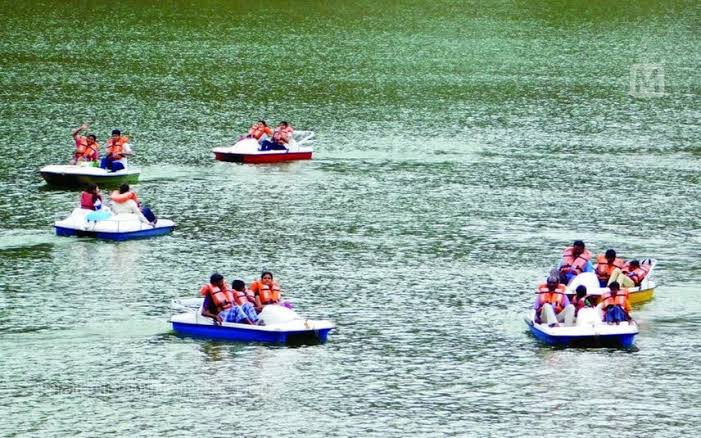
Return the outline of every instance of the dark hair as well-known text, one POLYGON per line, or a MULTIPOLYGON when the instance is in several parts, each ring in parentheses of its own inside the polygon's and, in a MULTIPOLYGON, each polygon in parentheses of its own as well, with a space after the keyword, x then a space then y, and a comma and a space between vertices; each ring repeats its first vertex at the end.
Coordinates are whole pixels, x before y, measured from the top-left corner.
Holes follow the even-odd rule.
POLYGON ((587 292, 586 286, 582 285, 579 285, 576 289, 577 296, 584 296, 588 293, 587 292))
POLYGON ((271 279, 274 278, 272 273, 268 271, 263 271, 261 275, 261 280, 264 276, 269 275, 270 275, 271 279))
POLYGON ((636 259, 632 260, 629 263, 630 266, 640 267, 640 264, 638 260, 636 259))
POLYGON ((585 245, 583 241, 581 240, 575 240, 573 244, 573 246, 578 246, 585 247, 585 245))
POLYGON ((224 279, 222 275, 218 273, 215 273, 211 275, 210 279, 210 283, 215 285, 219 283, 224 279))
POLYGON ((608 285, 609 289, 614 290, 612 289, 619 290, 620 288, 620 284, 616 281, 614 281, 608 285))
POLYGON ((90 134, 87 135, 87 138, 91 138, 95 141, 97 141, 97 138, 95 134, 90 133, 90 134))
POLYGON ((608 259, 612 258, 616 258, 616 251, 613 249, 608 249, 605 254, 605 258, 608 259))
POLYGON ((266 120, 258 120, 258 123, 260 123, 267 127, 268 126, 266 122, 264 121, 266 120))
POLYGON ((123 183, 125 184, 120 185, 119 189, 119 193, 122 194, 128 192, 130 189, 129 185, 127 183, 123 183))
POLYGON ((551 275, 547 277, 546 284, 558 284, 559 282, 559 278, 556 276, 551 275))
POLYGON ((112 135, 121 135, 121 131, 119 129, 116 129, 112 130, 111 136, 112 135))
POLYGON ((90 193, 92 193, 96 191, 97 189, 97 185, 94 183, 89 183, 87 186, 86 191, 90 193))
POLYGON ((245 284, 242 280, 238 279, 236 279, 232 281, 232 289, 236 290, 237 291, 244 291, 245 289, 245 284))
POLYGON ((286 127, 290 125, 289 124, 287 121, 281 121, 280 124, 286 126, 286 127))

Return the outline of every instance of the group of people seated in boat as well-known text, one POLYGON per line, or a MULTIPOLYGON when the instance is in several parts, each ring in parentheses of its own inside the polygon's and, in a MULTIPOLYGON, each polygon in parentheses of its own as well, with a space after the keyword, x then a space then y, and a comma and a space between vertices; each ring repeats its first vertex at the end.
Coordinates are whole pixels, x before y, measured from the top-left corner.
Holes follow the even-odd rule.
POLYGON ((266 305, 279 304, 291 307, 291 303, 283 301, 278 283, 273 280, 273 273, 264 270, 259 280, 253 281, 247 289, 242 279, 233 279, 230 289, 221 273, 214 273, 210 278, 210 282, 200 287, 200 294, 204 299, 201 310, 201 315, 212 319, 217 326, 225 322, 258 325, 260 321, 258 315, 266 305))
POLYGON ((89 129, 89 125, 85 123, 72 131, 72 136, 75 142, 75 151, 70 162, 71 164, 90 163, 113 172, 127 168, 127 156, 133 155, 133 150, 127 136, 122 136, 120 130, 114 129, 106 143, 106 155, 100 159, 100 145, 95 134, 89 133, 83 135, 80 133, 89 129))
POLYGON ((263 151, 274 150, 287 150, 289 143, 292 138, 294 131, 293 127, 286 121, 281 121, 274 130, 270 128, 264 120, 259 120, 251 126, 247 134, 239 139, 250 138, 255 139, 259 144, 259 150, 263 151))
POLYGON ((639 260, 634 259, 627 262, 617 257, 615 249, 609 249, 603 254, 599 254, 596 258, 596 267, 592 262, 592 252, 587 250, 582 240, 575 240, 572 246, 566 248, 563 252, 559 267, 559 281, 567 285, 575 277, 583 272, 595 272, 601 287, 605 287, 616 281, 623 287, 630 288, 639 286, 650 271, 650 266, 646 264, 641 264, 639 260))
POLYGON ((545 283, 538 285, 534 306, 536 323, 544 323, 550 326, 559 326, 562 322, 566 326, 573 326, 580 310, 586 307, 599 309, 603 321, 609 324, 619 324, 623 321, 632 321, 630 304, 628 298, 630 288, 639 287, 651 268, 646 264, 641 264, 637 259, 626 263, 618 257, 614 249, 610 249, 596 257, 596 265, 592 265, 592 253, 587 250, 583 241, 577 240, 563 251, 559 267, 551 272, 545 283), (586 285, 579 285, 569 297, 565 286, 574 278, 584 272, 595 272, 601 288, 607 288, 606 293, 589 295, 586 285))
MULTIPOLYGON (((80 208, 105 213, 103 216, 94 216, 97 218, 103 217, 104 218, 111 216, 111 214, 134 214, 142 222, 155 226, 157 222, 157 218, 150 208, 142 205, 136 193, 126 183, 121 185, 118 190, 113 191, 110 195, 111 205, 111 209, 105 206, 102 196, 99 191, 99 187, 95 183, 90 183, 80 197, 80 208)), ((90 220, 89 215, 86 219, 90 220)))

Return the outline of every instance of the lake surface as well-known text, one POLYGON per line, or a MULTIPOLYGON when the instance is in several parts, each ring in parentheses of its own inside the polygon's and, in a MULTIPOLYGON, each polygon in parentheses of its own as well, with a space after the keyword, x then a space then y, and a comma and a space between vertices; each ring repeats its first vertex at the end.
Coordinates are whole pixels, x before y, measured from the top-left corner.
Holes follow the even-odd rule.
POLYGON ((456 2, 268 2, 14 2, 1 1, 0 28, 0 436, 447 436, 695 436, 701 431, 701 281, 701 147, 700 10, 697 2, 456 2), (656 299, 634 311, 641 330, 632 351, 548 348, 529 336, 522 318, 533 299, 533 289, 573 239, 583 239, 595 254, 614 247, 623 258, 658 258, 656 299), (179 228, 167 237, 118 243, 54 236, 51 225, 77 205, 78 191, 48 189, 37 171, 42 165, 67 162, 72 150, 70 130, 88 120, 102 144, 114 127, 131 135, 142 175, 135 191, 161 217, 175 220, 179 228), (170 299, 194 295, 214 271, 251 280, 270 269, 301 315, 332 320, 339 326, 325 345, 294 348, 210 342, 177 337, 169 330, 170 299), (259 117, 317 132, 313 161, 259 166, 215 162, 211 148, 230 143, 259 117))

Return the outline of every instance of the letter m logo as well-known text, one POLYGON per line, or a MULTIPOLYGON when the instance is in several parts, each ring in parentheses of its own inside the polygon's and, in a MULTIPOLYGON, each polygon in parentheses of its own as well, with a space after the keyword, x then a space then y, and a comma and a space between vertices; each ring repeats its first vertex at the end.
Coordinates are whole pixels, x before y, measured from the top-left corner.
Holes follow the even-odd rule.
POLYGON ((630 72, 630 95, 640 98, 659 97, 665 96, 664 69, 661 64, 632 64, 630 72))

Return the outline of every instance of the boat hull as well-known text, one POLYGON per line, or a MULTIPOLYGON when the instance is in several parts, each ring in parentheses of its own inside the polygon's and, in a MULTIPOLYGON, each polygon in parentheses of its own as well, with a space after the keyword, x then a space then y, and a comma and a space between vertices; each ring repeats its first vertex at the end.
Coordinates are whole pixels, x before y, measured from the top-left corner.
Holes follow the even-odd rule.
POLYGON ((631 348, 634 344, 635 334, 596 335, 578 336, 552 336, 540 330, 533 324, 529 324, 529 328, 531 333, 535 338, 544 343, 551 346, 570 347, 600 347, 623 348, 631 348))
MULTIPOLYGON (((139 178, 140 172, 136 171, 114 172, 99 172, 94 168, 84 168, 76 167, 75 171, 68 169, 63 169, 62 166, 48 166, 40 170, 41 175, 48 185, 63 187, 83 187, 90 183, 94 183, 101 187, 115 187, 124 183, 133 184, 138 182, 139 178)), ((65 166, 66 168, 71 166, 65 166)))
POLYGON ((276 153, 254 154, 231 153, 215 152, 215 159, 219 161, 256 164, 265 163, 269 163, 300 160, 312 160, 312 152, 290 152, 276 153))
POLYGON ((629 303, 632 305, 636 305, 645 303, 652 300, 654 296, 654 287, 650 287, 652 288, 645 289, 638 291, 630 292, 628 296, 629 303))
POLYGON ((179 335, 198 338, 224 341, 247 342, 256 342, 276 344, 300 344, 319 343, 323 344, 327 341, 329 332, 333 328, 325 328, 314 330, 276 331, 257 330, 253 328, 244 328, 210 325, 194 324, 171 321, 173 329, 179 335))
POLYGON ((56 234, 58 236, 69 237, 73 236, 82 237, 91 237, 106 240, 121 241, 147 238, 169 234, 174 230, 175 226, 160 227, 130 232, 109 232, 85 230, 55 226, 56 234))

